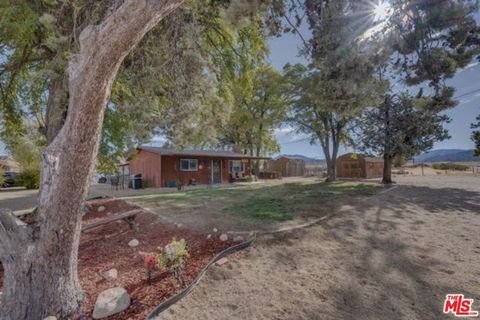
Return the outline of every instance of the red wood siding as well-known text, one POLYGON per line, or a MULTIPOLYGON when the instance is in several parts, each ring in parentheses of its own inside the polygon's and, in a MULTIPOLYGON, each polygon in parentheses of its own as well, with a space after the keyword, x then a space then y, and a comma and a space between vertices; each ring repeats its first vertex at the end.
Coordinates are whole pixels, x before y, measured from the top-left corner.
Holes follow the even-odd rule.
POLYGON ((130 160, 129 165, 129 174, 142 174, 142 179, 145 187, 157 187, 161 186, 161 177, 162 157, 158 154, 149 151, 143 150, 139 150, 138 154, 134 158, 130 160))
MULTIPOLYGON (((229 158, 211 157, 181 156, 165 156, 141 149, 138 154, 130 161, 130 174, 134 174, 141 173, 146 187, 166 187, 169 182, 174 181, 181 181, 182 185, 188 185, 193 178, 199 184, 208 184, 210 180, 212 160, 217 160, 221 162, 221 183, 228 183, 230 179, 229 170, 229 158), (180 159, 198 159, 198 171, 180 171, 180 159)), ((248 161, 244 161, 244 174, 248 174, 249 170, 249 165, 248 161)), ((231 159, 235 161, 240 159, 231 159)))
POLYGON ((173 181, 180 181, 184 185, 188 185, 193 178, 200 184, 208 184, 210 175, 210 159, 206 158, 202 158, 190 156, 181 157, 179 156, 164 156, 164 162, 162 168, 162 186, 166 186, 168 182, 173 181), (198 159, 198 164, 197 171, 180 171, 180 159, 198 159))
POLYGON ((351 154, 347 154, 341 156, 337 158, 337 177, 348 178, 375 178, 382 177, 383 173, 383 162, 373 161, 367 161, 363 155, 358 155, 354 158, 351 157, 351 154))

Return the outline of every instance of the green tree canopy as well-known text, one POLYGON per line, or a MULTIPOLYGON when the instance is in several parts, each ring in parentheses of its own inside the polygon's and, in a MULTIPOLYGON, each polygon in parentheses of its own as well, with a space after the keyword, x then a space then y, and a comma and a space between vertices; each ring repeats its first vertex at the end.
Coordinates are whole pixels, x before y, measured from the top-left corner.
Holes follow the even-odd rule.
POLYGON ((289 121, 296 126, 299 132, 310 134, 313 142, 318 141, 322 148, 327 164, 328 180, 335 180, 335 163, 340 144, 345 141, 349 122, 367 107, 375 104, 385 88, 385 84, 374 76, 374 55, 367 45, 359 42, 354 35, 357 33, 355 7, 348 1, 334 1, 320 6, 318 10, 309 12, 309 22, 313 35, 308 51, 311 59, 311 63, 308 68, 302 65, 286 65, 284 71, 292 86, 293 108, 289 116, 289 121))
POLYGON ((447 115, 439 113, 433 110, 429 106, 425 106, 425 100, 420 101, 406 94, 392 96, 390 95, 385 95, 385 100, 378 108, 371 108, 365 112, 359 122, 361 146, 362 150, 383 156, 385 161, 385 170, 387 171, 383 178, 383 183, 391 183, 391 169, 392 161, 396 158, 408 159, 432 148, 435 142, 444 140, 449 138, 448 131, 442 126, 450 120, 447 115))

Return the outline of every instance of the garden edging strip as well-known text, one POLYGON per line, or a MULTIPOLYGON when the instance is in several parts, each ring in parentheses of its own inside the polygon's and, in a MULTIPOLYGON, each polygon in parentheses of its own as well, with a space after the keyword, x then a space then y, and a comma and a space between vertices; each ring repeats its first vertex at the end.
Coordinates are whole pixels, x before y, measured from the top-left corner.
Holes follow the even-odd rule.
POLYGON ((256 239, 256 235, 251 239, 234 246, 228 248, 224 250, 218 254, 204 267, 193 281, 185 288, 179 293, 173 296, 158 306, 150 312, 146 319, 148 320, 152 320, 156 317, 161 313, 180 300, 189 294, 192 289, 196 286, 209 268, 215 263, 222 258, 231 254, 245 249, 249 247, 254 243, 256 239))
MULTIPOLYGON (((234 246, 227 248, 218 254, 204 267, 193 281, 185 288, 182 291, 166 300, 150 312, 146 318, 146 320, 153 320, 164 311, 188 295, 200 281, 211 266, 222 258, 231 254, 245 249, 251 246, 256 240, 257 236, 289 232, 310 227, 334 216, 335 212, 306 223, 294 226, 281 228, 276 230, 268 231, 259 230, 253 231, 227 231, 226 234, 246 234, 253 235, 253 238, 234 246)), ((378 195, 386 193, 397 188, 398 186, 387 188, 369 197, 365 198, 359 201, 365 201, 378 195)), ((149 212, 153 212, 151 210, 135 203, 135 205, 149 212)), ((165 220, 171 220, 164 217, 165 220)), ((130 201, 123 200, 128 203, 130 201)))

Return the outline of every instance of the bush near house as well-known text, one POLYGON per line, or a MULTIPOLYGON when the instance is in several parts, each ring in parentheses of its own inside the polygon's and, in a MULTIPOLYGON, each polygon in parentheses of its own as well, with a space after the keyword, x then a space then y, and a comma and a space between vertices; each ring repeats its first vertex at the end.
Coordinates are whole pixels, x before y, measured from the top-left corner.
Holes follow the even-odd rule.
POLYGON ((38 189, 40 184, 40 171, 39 169, 35 167, 30 167, 32 168, 25 168, 19 173, 18 178, 18 185, 23 186, 28 189, 38 189))
POLYGON ((5 174, 4 170, 0 170, 0 187, 3 187, 5 183, 5 179, 6 181, 4 174, 5 174))
POLYGON ((14 159, 18 162, 20 171, 16 177, 15 185, 26 187, 28 189, 35 189, 39 188, 40 182, 41 152, 44 146, 44 141, 34 135, 30 136, 23 136, 17 139, 10 150, 14 159))

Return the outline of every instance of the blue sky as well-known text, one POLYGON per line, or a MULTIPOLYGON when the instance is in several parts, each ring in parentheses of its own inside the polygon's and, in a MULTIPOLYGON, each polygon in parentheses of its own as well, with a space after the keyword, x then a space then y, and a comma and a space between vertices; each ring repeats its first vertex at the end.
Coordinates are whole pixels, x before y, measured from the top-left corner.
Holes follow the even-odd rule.
MULTIPOLYGON (((447 83, 456 88, 456 97, 460 97, 458 106, 446 112, 453 121, 445 126, 449 131, 452 139, 436 143, 433 149, 473 149, 473 143, 470 138, 471 132, 470 125, 480 113, 480 63, 474 62, 462 70, 458 71, 454 78, 450 79, 447 83), (467 94, 475 90, 479 90, 474 93, 467 94)), ((305 59, 298 56, 298 50, 301 46, 302 42, 299 36, 292 34, 288 34, 278 38, 272 38, 269 42, 270 52, 269 59, 273 66, 280 71, 286 63, 306 63, 305 59)), ((280 153, 285 154, 300 154, 311 157, 318 158, 324 158, 320 145, 310 145, 309 140, 306 135, 299 135, 286 128, 282 128, 277 131, 277 136, 281 149, 280 153)), ((305 38, 308 38, 309 33, 304 26, 300 31, 305 38)), ((348 151, 342 148, 341 153, 348 151)))

